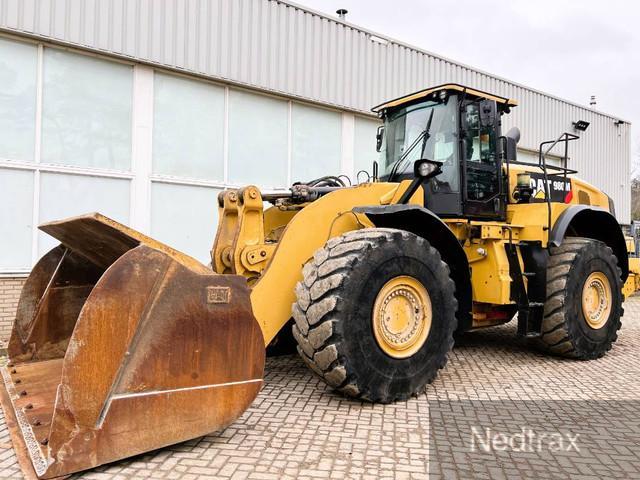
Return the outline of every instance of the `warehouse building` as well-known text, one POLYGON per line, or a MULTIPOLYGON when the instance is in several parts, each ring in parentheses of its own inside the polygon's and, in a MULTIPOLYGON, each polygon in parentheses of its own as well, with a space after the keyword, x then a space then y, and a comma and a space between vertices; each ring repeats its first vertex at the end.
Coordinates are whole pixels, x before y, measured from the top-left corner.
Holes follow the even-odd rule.
POLYGON ((37 230, 38 223, 91 211, 101 212, 207 262, 217 220, 216 194, 225 187, 254 183, 266 189, 278 189, 326 174, 345 174, 354 179, 358 170, 369 170, 376 157, 374 135, 379 122, 369 109, 387 99, 434 85, 455 82, 516 99, 521 103, 508 118, 505 126, 518 125, 522 131, 519 158, 537 159, 538 144, 566 131, 580 134, 582 138, 570 146, 569 166, 614 198, 619 222, 628 223, 630 214, 630 124, 616 117, 601 113, 477 70, 289 2, 274 0, 167 0, 160 2, 140 0, 0 0, 0 235, 3 247, 0 251, 0 336, 6 336, 22 280, 36 261, 57 242, 37 230), (573 124, 580 120, 591 123, 586 132, 576 132, 573 124))

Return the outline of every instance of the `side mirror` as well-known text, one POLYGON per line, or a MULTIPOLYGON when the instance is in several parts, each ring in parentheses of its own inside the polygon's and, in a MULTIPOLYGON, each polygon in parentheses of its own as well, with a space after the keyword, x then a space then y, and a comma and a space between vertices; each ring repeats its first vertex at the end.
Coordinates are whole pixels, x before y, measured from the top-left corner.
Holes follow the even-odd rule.
POLYGON ((492 127, 495 123, 497 117, 497 113, 496 102, 491 100, 484 99, 479 102, 479 114, 481 127, 492 127))
POLYGON ((425 180, 436 176, 442 173, 442 169, 441 168, 443 164, 442 162, 426 159, 417 160, 414 164, 414 175, 418 178, 425 180))
POLYGON ((383 143, 384 131, 384 126, 380 126, 377 128, 376 139, 376 151, 379 152, 381 151, 382 143, 383 143))

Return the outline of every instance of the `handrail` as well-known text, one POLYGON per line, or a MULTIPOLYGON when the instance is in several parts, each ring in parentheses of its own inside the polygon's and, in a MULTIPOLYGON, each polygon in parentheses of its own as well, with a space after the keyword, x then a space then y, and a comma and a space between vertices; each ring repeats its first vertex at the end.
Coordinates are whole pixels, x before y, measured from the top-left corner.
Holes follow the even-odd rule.
MULTIPOLYGON (((545 198, 547 205, 547 225, 546 229, 548 233, 551 228, 551 218, 552 214, 550 193, 549 188, 548 174, 546 162, 546 155, 560 142, 564 142, 565 147, 564 162, 564 167, 556 168, 563 171, 565 185, 569 169, 567 168, 568 156, 568 142, 581 138, 579 136, 566 132, 559 136, 556 140, 542 142, 539 147, 539 167, 543 170, 545 194, 545 198), (549 145, 549 146, 544 152, 542 150, 545 145, 549 145)), ((577 173, 577 171, 572 171, 572 173, 577 173)))

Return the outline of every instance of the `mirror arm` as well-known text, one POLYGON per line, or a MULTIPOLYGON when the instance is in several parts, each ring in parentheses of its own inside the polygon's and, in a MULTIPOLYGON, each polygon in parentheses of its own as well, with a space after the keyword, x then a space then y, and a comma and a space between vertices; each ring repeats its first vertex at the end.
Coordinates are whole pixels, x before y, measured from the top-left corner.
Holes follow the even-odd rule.
POLYGON ((418 167, 419 164, 425 162, 425 160, 417 160, 414 165, 414 169, 415 177, 409 185, 405 192, 403 193, 398 201, 399 204, 406 204, 419 188, 421 184, 426 183, 426 181, 442 173, 442 162, 437 162, 427 161, 432 164, 435 164, 436 168, 432 171, 426 175, 420 175, 418 167))
POLYGON ((410 199, 420 186, 424 179, 423 177, 415 177, 412 181, 407 189, 402 195, 398 201, 399 204, 407 204, 410 199))

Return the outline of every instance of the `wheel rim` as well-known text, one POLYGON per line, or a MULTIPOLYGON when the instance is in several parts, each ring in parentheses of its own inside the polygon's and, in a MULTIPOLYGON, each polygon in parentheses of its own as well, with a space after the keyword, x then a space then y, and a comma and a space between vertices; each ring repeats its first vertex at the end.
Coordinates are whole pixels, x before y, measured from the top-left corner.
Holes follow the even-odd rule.
POLYGON ((411 276, 399 276, 390 280, 382 287, 377 296, 374 305, 372 322, 375 339, 382 350, 388 355, 395 358, 407 358, 416 353, 424 344, 429 334, 432 321, 432 307, 430 297, 426 289, 421 282, 411 276))
POLYGON ((607 321, 611 311, 612 299, 610 283, 606 275, 602 272, 597 271, 590 274, 584 284, 582 295, 582 308, 584 317, 588 325, 593 329, 599 329, 603 327, 607 321))

